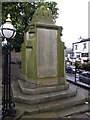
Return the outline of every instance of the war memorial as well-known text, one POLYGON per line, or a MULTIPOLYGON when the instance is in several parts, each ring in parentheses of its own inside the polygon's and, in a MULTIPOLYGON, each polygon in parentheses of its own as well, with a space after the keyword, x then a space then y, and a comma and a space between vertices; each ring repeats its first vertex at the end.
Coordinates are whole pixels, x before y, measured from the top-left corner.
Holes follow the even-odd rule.
POLYGON ((30 22, 25 30, 24 37, 24 41, 22 45, 21 56, 21 73, 20 77, 21 78, 16 81, 15 80, 12 87, 13 99, 14 99, 17 112, 17 117, 20 118, 60 118, 65 117, 76 112, 84 111, 88 110, 88 106, 89 105, 85 104, 86 99, 88 101, 87 93, 81 89, 78 89, 77 86, 70 84, 66 82, 65 74, 64 51, 65 47, 64 42, 61 41, 62 27, 63 26, 56 26, 53 20, 52 13, 43 6, 41 6, 41 7, 37 9, 33 16, 32 21, 30 22))
POLYGON ((32 23, 28 25, 27 29, 25 31, 25 40, 22 46, 22 75, 29 81, 35 82, 37 84, 49 85, 49 82, 51 85, 51 80, 53 84, 65 84, 65 78, 64 61, 64 44, 61 40, 60 35, 62 31, 62 27, 56 26, 54 24, 52 16, 50 12, 49 12, 42 6, 39 11, 39 8, 35 13, 32 20, 32 23))

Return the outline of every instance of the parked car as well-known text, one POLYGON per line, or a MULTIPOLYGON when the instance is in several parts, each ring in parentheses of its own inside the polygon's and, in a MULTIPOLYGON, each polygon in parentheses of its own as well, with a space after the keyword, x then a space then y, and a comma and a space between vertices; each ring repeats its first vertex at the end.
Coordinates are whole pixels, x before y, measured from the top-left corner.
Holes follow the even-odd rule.
POLYGON ((82 72, 79 76, 79 81, 90 85, 90 72, 82 72))
POLYGON ((67 66, 65 69, 66 73, 73 73, 74 75, 75 71, 75 66, 67 66))
POLYGON ((76 69, 76 73, 80 74, 86 70, 79 69, 76 69))

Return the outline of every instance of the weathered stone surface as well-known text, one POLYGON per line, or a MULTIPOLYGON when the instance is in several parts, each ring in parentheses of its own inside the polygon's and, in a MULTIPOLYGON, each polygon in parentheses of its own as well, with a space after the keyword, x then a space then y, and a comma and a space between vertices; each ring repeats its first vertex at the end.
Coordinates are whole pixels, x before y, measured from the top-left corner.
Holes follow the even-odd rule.
MULTIPOLYGON (((35 95, 26 95, 22 93, 21 94, 21 89, 20 89, 18 84, 16 82, 18 81, 14 81, 13 86, 13 93, 12 91, 14 98, 13 96, 14 100, 16 109, 18 109, 22 111, 20 115, 21 116, 23 111, 25 111, 26 114, 25 115, 30 118, 33 117, 34 119, 34 115, 36 116, 40 115, 41 116, 42 112, 45 116, 46 112, 48 112, 50 114, 54 112, 60 117, 65 117, 65 116, 73 113, 77 111, 80 112, 78 111, 83 111, 88 110, 88 104, 85 104, 86 96, 88 99, 88 90, 86 93, 86 90, 78 88, 76 92, 74 92, 75 88, 74 90, 74 85, 71 85, 70 83, 68 90, 59 91, 61 92, 61 95, 57 93, 59 93, 59 92, 51 92, 51 94, 46 93, 45 96, 45 101, 44 98, 44 94, 40 94, 42 93, 35 95), (72 96, 72 94, 73 94, 75 95, 72 96), (57 94, 55 95, 54 93, 55 93, 57 94), (52 95, 52 100, 51 98, 52 95), (71 95, 69 95, 70 93, 71 95), (55 98, 56 96, 56 100, 55 98), (61 97, 58 97, 59 96, 61 97), (37 104, 38 103, 40 104, 37 104)), ((18 113, 18 110, 17 111, 18 113)))
POLYGON ((60 91, 67 90, 69 88, 69 84, 61 85, 57 85, 47 86, 43 86, 39 85, 37 86, 33 83, 26 81, 18 80, 19 85, 21 89, 22 93, 27 94, 32 94, 30 95, 36 94, 47 93, 60 91))
POLYGON ((38 67, 37 65, 38 76, 39 78, 50 77, 57 76, 57 30, 46 29, 44 28, 38 28, 37 31, 37 63, 38 67))
MULTIPOLYGON (((30 114, 29 111, 24 115, 23 114, 22 118, 53 118, 51 119, 56 118, 60 118, 58 119, 64 118, 62 119, 67 118, 68 119, 69 118, 83 118, 83 116, 84 116, 83 113, 87 111, 88 111, 88 105, 78 105, 80 106, 76 106, 69 108, 65 109, 58 111, 60 110, 52 112, 47 112, 32 114, 30 114), (80 114, 82 114, 82 117, 81 116, 80 114)), ((85 116, 84 118, 88 118, 88 116, 85 116)))
POLYGON ((55 118, 59 118, 59 116, 54 112, 45 112, 47 113, 43 113, 32 115, 27 115, 27 114, 22 117, 22 118, 26 119, 24 118, 32 118, 30 119, 35 118, 41 119, 42 117, 43 119, 47 118, 45 119, 49 118, 47 119, 51 118, 49 119, 55 118))
POLYGON ((32 19, 31 23, 29 23, 29 24, 25 30, 25 39, 23 44, 22 45, 22 63, 21 61, 22 76, 26 79, 30 81, 36 81, 36 84, 49 85, 52 83, 54 84, 52 85, 61 84, 65 84, 65 77, 64 60, 64 44, 61 40, 60 34, 62 30, 62 27, 54 24, 53 17, 49 10, 48 10, 43 6, 41 6, 41 7, 37 9, 32 19), (50 82, 51 79, 53 79, 53 82, 52 81, 50 82))
POLYGON ((74 86, 72 85, 69 86, 71 87, 67 90, 64 90, 60 92, 53 92, 45 94, 30 95, 26 95, 22 94, 20 88, 18 88, 19 86, 15 83, 14 82, 14 86, 13 93, 15 102, 16 101, 21 103, 16 103, 16 107, 17 109, 21 109, 22 111, 25 110, 26 116, 30 117, 29 118, 40 115, 41 117, 41 114, 46 114, 47 111, 50 114, 54 112, 60 117, 67 115, 71 114, 69 113, 74 113, 75 110, 75 113, 78 107, 78 110, 79 111, 83 111, 88 110, 88 105, 85 104, 85 98, 87 94, 87 92, 86 91, 82 91, 82 88, 81 90, 77 89, 78 90, 76 93, 76 90, 74 86), (67 111, 65 112, 64 113, 64 108, 67 111), (73 108, 73 110, 70 109, 73 108), (79 107, 77 106, 81 106, 79 107))
MULTIPOLYGON (((50 89, 52 88, 51 92, 53 97, 53 100, 53 101, 49 99, 47 91, 46 94, 45 92, 46 96, 45 99, 50 101, 43 102, 38 103, 40 104, 30 104, 28 103, 32 101, 30 101, 33 97, 33 101, 35 99, 39 100, 39 96, 37 97, 38 94, 40 95, 41 102, 42 101, 43 101, 43 97, 41 93, 34 95, 26 95, 21 92, 21 88, 20 87, 16 82, 17 82, 17 78, 19 78, 19 76, 15 74, 17 70, 18 73, 19 71, 19 67, 14 64, 12 64, 12 70, 14 69, 12 76, 12 80, 14 81, 13 86, 14 88, 12 94, 13 92, 15 107, 17 111, 17 118, 22 117, 20 116, 31 118, 32 116, 32 118, 40 116, 40 117, 45 118, 42 115, 46 116, 48 112, 48 115, 53 116, 53 112, 59 116, 59 118, 62 117, 66 117, 64 116, 70 115, 76 112, 80 112, 88 110, 90 110, 89 107, 89 103, 87 98, 89 97, 88 95, 88 91, 79 87, 78 87, 77 91, 76 91, 74 96, 72 96, 72 94, 74 91, 74 85, 69 84, 68 89, 63 89, 62 88, 62 92, 61 89, 62 85, 51 86, 43 86, 44 88, 45 89, 50 87, 50 89), (58 97, 59 93, 54 91, 59 91, 63 94, 60 96, 65 95, 64 93, 66 93, 66 96, 63 97, 65 98, 58 97), (69 90, 68 92, 70 91, 71 96, 68 94, 67 95, 67 90, 69 90), (53 93, 56 93, 56 100, 54 97, 55 97, 53 93), (50 112, 51 110, 52 112, 50 112), (26 116, 23 116, 24 115, 26 116)), ((27 84, 29 83, 29 80, 25 86, 29 89, 34 89, 39 90, 40 87, 40 91, 42 91, 42 87, 40 86, 32 86, 27 84), (28 85, 28 87, 27 86, 28 85)), ((2 90, 0 90, 0 95, 2 92, 2 90)), ((24 84, 26 83, 22 83, 24 84)), ((64 84, 63 86, 65 86, 64 84)))
POLYGON ((14 81, 13 90, 14 99, 19 102, 24 103, 30 104, 34 105, 32 104, 37 104, 46 102, 53 101, 60 99, 67 98, 73 96, 75 96, 77 92, 76 86, 75 88, 73 85, 73 88, 71 87, 68 89, 64 91, 60 91, 48 93, 44 94, 46 93, 42 94, 30 95, 22 94, 18 84, 19 83, 15 82, 14 81))
POLYGON ((36 10, 33 16, 32 21, 33 22, 35 23, 36 22, 48 24, 55 24, 54 19, 53 21, 53 17, 51 13, 48 9, 43 6, 42 6, 36 10))

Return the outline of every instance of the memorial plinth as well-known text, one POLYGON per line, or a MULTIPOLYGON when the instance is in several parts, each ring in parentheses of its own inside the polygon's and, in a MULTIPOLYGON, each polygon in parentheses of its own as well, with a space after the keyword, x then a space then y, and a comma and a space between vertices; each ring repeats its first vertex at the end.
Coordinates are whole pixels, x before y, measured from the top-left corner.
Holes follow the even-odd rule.
POLYGON ((22 71, 22 75, 21 75, 23 79, 29 82, 32 82, 38 85, 52 85, 61 84, 65 84, 65 77, 64 60, 64 44, 61 40, 61 36, 62 28, 61 26, 56 26, 53 20, 52 13, 51 15, 50 11, 43 7, 37 9, 32 19, 31 23, 29 23, 25 31, 24 38, 24 42, 22 45, 22 63, 21 67, 22 71))

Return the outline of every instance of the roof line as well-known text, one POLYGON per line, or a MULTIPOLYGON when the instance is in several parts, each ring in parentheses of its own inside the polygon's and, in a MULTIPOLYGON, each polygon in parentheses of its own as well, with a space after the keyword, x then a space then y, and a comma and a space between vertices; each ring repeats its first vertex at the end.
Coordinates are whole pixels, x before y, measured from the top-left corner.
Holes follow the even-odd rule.
POLYGON ((88 39, 82 39, 81 41, 73 43, 73 44, 85 42, 90 41, 90 38, 86 38, 88 39))

